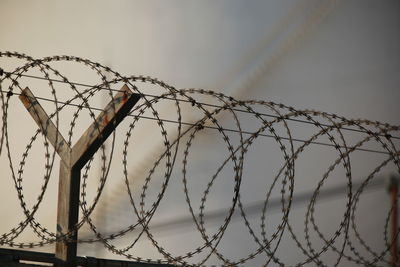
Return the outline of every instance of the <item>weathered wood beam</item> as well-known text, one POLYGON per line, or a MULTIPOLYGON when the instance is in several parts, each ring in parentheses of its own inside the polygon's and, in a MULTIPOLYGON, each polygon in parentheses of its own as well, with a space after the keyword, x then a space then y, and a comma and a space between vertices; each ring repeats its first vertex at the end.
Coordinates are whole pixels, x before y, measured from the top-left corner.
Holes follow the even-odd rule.
POLYGON ((67 142, 58 130, 57 126, 52 122, 50 118, 38 102, 36 98, 27 86, 22 92, 19 98, 26 108, 39 127, 43 134, 49 141, 58 153, 62 160, 66 160, 69 156, 71 149, 67 142))
POLYGON ((79 201, 80 179, 80 169, 74 168, 69 164, 67 164, 62 161, 60 163, 58 196, 57 219, 57 237, 61 239, 56 242, 55 256, 66 263, 66 266, 74 266, 76 260, 77 250, 77 234, 76 225, 78 221, 79 213, 79 201))
POLYGON ((87 162, 100 147, 101 145, 114 130, 117 126, 137 102, 140 98, 140 95, 132 93, 128 86, 124 85, 119 92, 115 95, 113 100, 107 105, 88 129, 84 133, 72 148, 72 164, 75 166, 83 167, 87 162))

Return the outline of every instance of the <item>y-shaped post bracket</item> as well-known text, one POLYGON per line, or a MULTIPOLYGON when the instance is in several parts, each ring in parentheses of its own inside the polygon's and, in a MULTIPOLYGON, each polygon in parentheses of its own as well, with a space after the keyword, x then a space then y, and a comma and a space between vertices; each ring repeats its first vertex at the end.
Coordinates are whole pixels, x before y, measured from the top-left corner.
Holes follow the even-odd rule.
POLYGON ((117 126, 127 115, 140 98, 140 94, 134 94, 125 84, 115 97, 105 108, 72 148, 68 144, 32 93, 29 88, 25 88, 20 96, 20 99, 38 125, 43 134, 55 149, 61 158, 58 195, 57 226, 57 235, 62 238, 56 242, 56 251, 55 256, 59 259, 62 266, 76 266, 77 240, 77 233, 76 226, 78 222, 79 206, 80 172, 84 165, 87 163, 117 126))

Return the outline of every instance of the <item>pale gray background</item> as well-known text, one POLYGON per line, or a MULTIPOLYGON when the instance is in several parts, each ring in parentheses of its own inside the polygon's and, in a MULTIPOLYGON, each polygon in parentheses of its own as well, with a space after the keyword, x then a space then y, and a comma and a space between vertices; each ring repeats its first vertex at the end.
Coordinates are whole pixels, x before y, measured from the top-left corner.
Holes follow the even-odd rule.
MULTIPOLYGON (((309 108, 339 114, 349 118, 365 118, 398 125, 400 90, 400 2, 393 0, 376 1, 372 0, 330 1, 301 0, 291 1, 70 1, 29 1, 1 0, 0 5, 0 51, 17 51, 36 57, 67 54, 87 58, 110 66, 124 75, 141 74, 156 77, 178 88, 201 88, 214 90, 243 99, 260 99, 282 103, 301 109, 309 108), (321 9, 320 5, 327 5, 327 9, 321 9)), ((365 196, 364 208, 360 208, 360 231, 368 236, 372 248, 381 249, 383 245, 383 225, 389 203, 388 195, 383 188, 365 196)), ((265 162, 269 162, 275 172, 281 160, 278 149, 270 153, 261 146, 248 160, 242 194, 247 203, 259 201, 265 189, 265 174, 271 172, 265 162)), ((299 161, 298 170, 299 191, 315 188, 317 182, 335 157, 317 149, 299 161)), ((99 217, 105 229, 129 224, 128 205, 126 197, 121 200, 116 188, 121 188, 121 180, 112 180, 107 204, 103 204, 99 217)), ((224 144, 211 133, 198 139, 196 148, 197 160, 191 166, 193 173, 192 180, 200 180, 214 159, 225 156, 226 152, 221 156, 216 148, 224 144)), ((183 253, 201 243, 200 236, 189 228, 178 226, 160 235, 161 243, 174 254, 183 253)), ((237 259, 248 254, 254 246, 246 234, 246 230, 240 222, 232 224, 221 247, 228 258, 237 259)), ((14 208, 18 206, 8 173, 4 172, 1 183, 6 192, 2 196, 3 232, 23 217, 14 208)), ((185 205, 180 182, 176 180, 176 187, 172 186, 172 204, 160 212, 158 222, 189 214, 185 205)), ((339 200, 319 205, 319 218, 326 229, 335 229, 341 217, 344 202, 339 200)), ((293 243, 286 241, 277 253, 286 264, 294 264, 304 259, 293 243)), ((376 160, 361 153, 354 153, 355 177, 360 179, 370 171, 367 162, 376 160)), ((56 193, 48 197, 49 208, 41 211, 42 223, 53 229, 56 193)), ((210 197, 216 208, 230 205, 232 188, 227 189, 222 186, 220 194, 210 197)), ((118 258, 102 249, 101 245, 80 246, 79 254, 118 258)), ((29 125, 31 133, 34 126, 26 112, 17 113, 19 103, 16 99, 14 115, 27 122, 9 126, 16 132, 29 125)), ((144 241, 133 249, 133 255, 156 258, 161 257, 144 241)), ((304 209, 293 209, 292 222, 302 237, 303 231, 304 209)), ((150 145, 137 150, 137 160, 145 161, 152 157, 150 145)), ((247 265, 256 267, 264 261, 262 255, 247 265)), ((2 169, 9 168, 4 153, 0 156, 2 169)), ((328 266, 335 257, 332 252, 323 258, 328 266)), ((132 173, 140 173, 140 163, 132 163, 132 173)), ((382 172, 382 177, 394 171, 392 166, 382 172)), ((56 170, 50 188, 56 190, 56 170)), ((79 81, 85 81, 85 77, 72 71, 79 81)), ((146 128, 141 128, 141 138, 146 138, 146 128)), ((276 224, 280 218, 271 216, 271 222, 276 224)), ((340 177, 334 184, 344 183, 344 177, 340 177)), ((0 65, 4 70, 10 70, 11 65, 0 65)), ((207 263, 221 264, 213 258, 207 263)), ((341 266, 352 266, 347 262, 343 261, 341 266)), ((35 186, 26 185, 27 192, 35 186)), ((15 156, 16 164, 22 152, 15 156)), ((202 186, 201 193, 206 183, 197 181, 202 186)), ((22 142, 19 152, 27 143, 22 142)), ((32 240, 28 234, 25 240, 32 240)), ((15 146, 21 142, 14 140, 15 146)))

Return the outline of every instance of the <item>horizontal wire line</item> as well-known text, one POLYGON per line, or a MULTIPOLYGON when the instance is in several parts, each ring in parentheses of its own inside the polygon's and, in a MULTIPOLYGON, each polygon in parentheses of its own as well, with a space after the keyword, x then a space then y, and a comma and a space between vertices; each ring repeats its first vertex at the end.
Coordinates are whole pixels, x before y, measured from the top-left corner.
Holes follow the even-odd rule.
MULTIPOLYGON (((119 90, 110 88, 99 87, 82 83, 74 82, 66 82, 62 80, 48 78, 31 75, 23 74, 18 74, 7 72, 3 72, 7 74, 24 77, 55 82, 67 84, 72 84, 78 86, 86 87, 91 88, 95 88, 101 90, 106 90, 110 91, 119 92, 119 90)), ((181 102, 191 103, 191 101, 183 99, 168 97, 160 97, 163 99, 176 101, 181 102)), ((288 118, 284 120, 286 120, 313 125, 315 124, 311 122, 304 120, 288 118)), ((345 127, 340 128, 347 131, 363 133, 367 133, 368 132, 363 130, 345 127)), ((201 105, 206 106, 217 108, 222 108, 224 107, 219 105, 201 102, 195 101, 201 105)), ((257 114, 262 116, 274 118, 279 118, 279 116, 270 114, 257 112, 257 114)), ((247 110, 239 109, 235 108, 231 108, 231 110, 239 112, 255 114, 247 110)), ((160 96, 149 94, 141 93, 145 96, 154 97, 158 97, 160 96)), ((391 136, 392 139, 400 140, 400 137, 396 136, 391 136)), ((321 123, 320 126, 330 127, 331 125, 321 123)), ((381 134, 378 136, 385 137, 385 135, 381 134)))
MULTIPOLYGON (((186 122, 181 122, 173 120, 165 119, 159 119, 151 117, 139 115, 132 115, 130 112, 127 116, 132 117, 164 122, 184 125, 189 126, 197 126, 197 124, 190 123, 186 122)), ((303 139, 291 138, 260 133, 259 132, 258 136, 273 138, 277 137, 283 140, 303 143, 307 143, 309 141, 303 139)), ((203 128, 211 129, 216 130, 221 130, 229 132, 240 133, 249 135, 253 135, 254 132, 234 130, 235 129, 226 128, 211 126, 205 126, 204 124, 203 128)), ((71 106, 94 110, 99 111, 103 111, 103 109, 90 106, 88 107, 66 102, 58 101, 56 103, 64 105, 71 106)), ((377 150, 360 148, 356 148, 353 150, 358 151, 369 152, 390 155, 389 152, 377 150)), ((312 141, 311 140, 310 144, 312 144, 333 147, 337 147, 336 145, 322 142, 312 141)), ((36 96, 36 98, 45 101, 55 103, 56 101, 51 99, 36 96)), ((9 92, 0 89, 0 93, 6 94, 9 92)), ((338 146, 341 148, 351 149, 353 147, 338 146)), ((15 95, 22 95, 19 93, 12 93, 15 95)))

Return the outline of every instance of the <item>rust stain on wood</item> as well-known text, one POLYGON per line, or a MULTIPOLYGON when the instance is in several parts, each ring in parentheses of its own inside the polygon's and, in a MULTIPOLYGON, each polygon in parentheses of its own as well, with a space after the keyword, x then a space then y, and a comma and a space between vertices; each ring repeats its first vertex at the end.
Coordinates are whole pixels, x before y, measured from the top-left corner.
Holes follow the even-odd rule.
POLYGON ((104 126, 108 124, 109 123, 109 119, 107 114, 105 114, 103 120, 103 124, 104 126))
POLYGON ((27 107, 29 109, 31 105, 31 104, 28 98, 24 92, 22 92, 22 93, 19 97, 26 108, 27 107))
POLYGON ((128 100, 128 96, 126 92, 124 92, 122 100, 124 103, 128 100))

